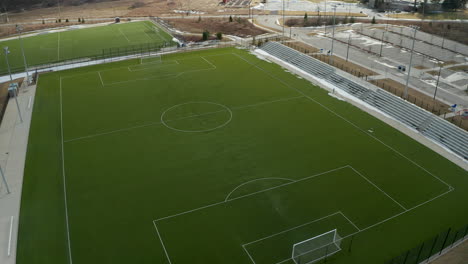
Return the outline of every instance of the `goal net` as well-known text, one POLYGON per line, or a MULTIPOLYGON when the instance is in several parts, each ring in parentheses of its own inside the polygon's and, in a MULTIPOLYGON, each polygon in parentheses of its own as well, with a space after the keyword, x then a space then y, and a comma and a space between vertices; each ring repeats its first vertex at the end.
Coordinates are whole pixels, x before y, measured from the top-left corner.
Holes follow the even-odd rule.
POLYGON ((293 245, 292 256, 293 261, 297 264, 304 264, 313 263, 327 257, 332 255, 340 251, 341 238, 338 234, 337 230, 335 229, 322 234, 306 240, 300 242, 293 245))

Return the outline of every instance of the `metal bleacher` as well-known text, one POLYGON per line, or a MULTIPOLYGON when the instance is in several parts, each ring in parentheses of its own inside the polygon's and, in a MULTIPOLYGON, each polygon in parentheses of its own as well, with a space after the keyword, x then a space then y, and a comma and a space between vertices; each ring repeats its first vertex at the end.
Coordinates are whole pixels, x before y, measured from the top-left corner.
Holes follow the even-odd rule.
POLYGON ((283 61, 293 65, 306 72, 316 77, 323 79, 332 84, 336 87, 354 96, 408 126, 419 131, 420 134, 437 142, 452 151, 466 160, 468 160, 468 132, 437 116, 386 91, 379 88, 374 89, 369 89, 362 85, 339 74, 335 68, 300 52, 276 42, 267 42, 260 49, 283 61))

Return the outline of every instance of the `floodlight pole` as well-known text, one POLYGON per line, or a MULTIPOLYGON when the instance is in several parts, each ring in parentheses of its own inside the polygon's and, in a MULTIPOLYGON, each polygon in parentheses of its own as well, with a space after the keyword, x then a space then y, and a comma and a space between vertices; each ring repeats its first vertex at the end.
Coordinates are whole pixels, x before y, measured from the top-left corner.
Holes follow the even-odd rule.
MULTIPOLYGON (((11 82, 13 82, 13 80, 10 67, 8 56, 9 51, 8 47, 4 47, 6 61, 7 63, 8 70, 10 77, 11 82)), ((17 94, 17 90, 16 90, 14 95, 16 96, 14 97, 16 102, 18 113, 20 120, 21 124, 23 121, 19 105, 17 98, 18 92, 17 94)))
POLYGON ((7 193, 10 194, 11 192, 9 188, 8 184, 6 180, 6 178, 1 167, 0 168, 0 173, 2 177, 2 179, 6 187, 7 193))
POLYGON ((334 42, 335 26, 336 9, 336 6, 333 6, 334 12, 333 19, 332 36, 332 40, 330 56, 331 63, 329 64, 333 64, 333 56, 334 42))
POLYGON ((385 31, 383 33, 382 31, 382 36, 380 50, 379 57, 383 56, 382 55, 383 43, 385 31))
POLYGON ((440 64, 439 67, 440 65, 439 69, 438 76, 435 89, 433 100, 435 100, 438 87, 441 73, 441 68, 442 70, 443 63, 438 63, 440 64))
POLYGON ((347 46, 346 63, 347 62, 348 62, 349 51, 350 43, 351 33, 349 33, 348 41, 347 46))
POLYGON ((413 54, 415 42, 416 33, 418 28, 419 27, 413 26, 414 32, 412 46, 410 58, 408 73, 405 86, 404 95, 404 99, 407 99, 408 93, 408 87, 411 70, 412 64, 413 54))
POLYGON ((283 18, 282 21, 283 19, 282 23, 283 21, 282 25, 283 23, 282 27, 283 39, 285 35, 285 0, 282 0, 282 17, 283 18))
POLYGON ((16 28, 17 32, 19 32, 19 36, 18 37, 20 41, 20 44, 22 52, 24 64, 25 69, 27 77, 26 80, 27 85, 29 85, 29 81, 30 79, 29 75, 27 62, 26 57, 24 50, 23 39, 21 38, 22 34, 22 32, 23 28, 21 26, 17 25, 16 28))

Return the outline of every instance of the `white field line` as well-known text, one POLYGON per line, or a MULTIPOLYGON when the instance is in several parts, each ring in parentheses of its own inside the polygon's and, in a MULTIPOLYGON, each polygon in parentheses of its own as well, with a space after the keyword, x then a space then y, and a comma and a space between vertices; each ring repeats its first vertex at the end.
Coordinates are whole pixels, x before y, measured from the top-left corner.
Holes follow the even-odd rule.
POLYGON ((309 176, 287 183, 268 188, 237 197, 226 201, 222 201, 211 204, 193 209, 172 215, 156 219, 156 220, 153 221, 159 221, 163 220, 190 213, 211 207, 225 203, 227 203, 247 197, 253 196, 254 195, 283 187, 289 185, 310 179, 326 174, 346 168, 348 168, 348 164, 347 166, 344 166, 329 170, 324 172, 309 176))
POLYGON ((11 248, 12 240, 13 228, 14 216, 11 216, 10 221, 9 237, 8 242, 7 256, 10 257, 11 255, 11 248))
POLYGON ((169 263, 169 264, 173 264, 172 263, 170 259, 169 255, 166 248, 161 235, 157 227, 157 225, 155 221, 153 221, 153 224, 155 228, 157 233, 162 246, 166 256, 169 263))
POLYGON ((340 214, 350 223, 352 223, 350 224, 354 226, 352 227, 355 227, 358 231, 362 230, 353 222, 345 215, 344 214, 342 211, 339 211, 340 214))
POLYGON ((201 56, 200 57, 213 67, 215 68, 213 69, 217 69, 217 67, 212 63, 205 58, 206 57, 201 56))
POLYGON ((159 62, 141 63, 142 64, 138 65, 128 66, 127 68, 129 72, 136 72, 140 71, 149 70, 155 69, 162 68, 165 66, 174 65, 179 65, 180 63, 175 60, 170 60, 166 62, 172 61, 175 63, 165 63, 159 62), (138 69, 132 69, 135 68, 138 67, 138 69), (147 64, 149 66, 146 66, 147 64), (144 65, 142 66, 139 65, 141 65, 144 65))
POLYGON ((256 264, 253 258, 248 251, 245 246, 246 245, 242 245, 242 247, 252 262, 254 264, 256 264))
POLYGON ((123 31, 119 28, 118 29, 119 31, 124 37, 128 42, 129 44, 131 42, 127 37, 123 31))
POLYGON ((408 209, 406 208, 397 201, 392 197, 384 191, 374 183, 367 178, 362 174, 351 166, 349 166, 355 173, 359 175, 364 179, 370 184, 380 191, 381 192, 395 203, 404 210, 407 211, 408 209))
POLYGON ((104 87, 104 83, 100 72, 99 70, 98 73, 102 87, 104 87))
MULTIPOLYGON (((155 122, 151 122, 146 124, 119 129, 111 131, 93 134, 85 136, 75 138, 63 141, 65 143, 85 139, 111 134, 145 127, 163 124, 159 121, 155 122)), ((257 103, 249 105, 245 105, 241 106, 231 107, 231 109, 243 109, 272 103, 289 101, 292 100, 303 98, 303 96, 299 96, 297 97, 292 97, 269 101, 257 103)), ((192 115, 178 118, 164 121, 169 122, 178 121, 186 119, 195 117, 199 117, 207 115, 214 114, 226 111, 225 109, 221 110, 195 115, 192 115)))
MULTIPOLYGON (((146 27, 151 31, 155 32, 155 34, 157 34, 162 41, 166 41, 166 37, 165 39, 160 33, 159 30, 160 30, 158 26, 155 25, 154 28, 149 27, 146 23, 144 23, 145 27, 146 27)), ((154 40, 154 38, 151 39, 154 40)))
POLYGON ((118 84, 133 82, 137 81, 148 80, 157 80, 171 78, 177 78, 186 73, 191 73, 195 72, 208 71, 214 70, 216 69, 216 65, 214 69, 213 67, 203 69, 195 70, 182 71, 177 73, 178 74, 173 74, 161 77, 160 76, 156 77, 138 78, 124 81, 118 82, 114 82, 104 85, 107 86, 118 84))
POLYGON ((243 246, 247 246, 276 236, 281 234, 286 233, 291 231, 305 226, 322 220, 330 217, 336 215, 340 214, 340 212, 335 212, 333 213, 322 217, 302 224, 288 229, 284 230, 256 240, 243 244, 243 246))
POLYGON ((72 260, 71 243, 70 239, 69 218, 68 214, 67 193, 66 185, 65 168, 65 163, 64 158, 65 160, 64 147, 64 140, 63 119, 63 111, 62 90, 62 79, 60 76, 60 90, 59 88, 60 94, 60 117, 61 123, 60 121, 61 133, 61 146, 62 166, 63 188, 64 194, 65 214, 66 222, 67 238, 68 246, 69 260, 69 264, 72 264, 72 260))
POLYGON ((296 181, 288 178, 272 177, 268 177, 266 178, 260 178, 251 180, 243 183, 239 185, 230 192, 226 197, 224 201, 229 201, 230 196, 238 189, 243 186, 250 183, 263 180, 283 180, 293 182, 295 182, 296 181))
MULTIPOLYGON (((97 71, 90 71, 88 72, 75 74, 71 75, 63 76, 60 78, 64 79, 91 74, 99 72, 97 71)), ((223 56, 228 55, 232 55, 235 53, 219 53, 221 54, 204 55, 205 58, 208 57, 223 56)), ((123 69, 127 69, 128 71, 128 66, 120 66, 122 67, 118 67, 106 70, 101 70, 100 72, 114 71, 116 70, 123 69)), ((175 61, 180 61, 187 60, 200 57, 201 56, 192 56, 182 59, 175 59, 175 61)), ((140 64, 136 64, 138 65, 133 65, 135 66, 142 65, 140 64)))
POLYGON ((410 159, 400 152, 395 149, 365 130, 361 128, 349 120, 335 112, 326 106, 317 101, 306 94, 300 90, 291 86, 286 82, 279 78, 273 75, 269 72, 255 64, 252 63, 246 59, 236 53, 232 53, 236 56, 240 58, 249 64, 254 66, 268 75, 282 83, 287 87, 291 89, 296 91, 313 102, 325 109, 354 127, 358 130, 372 138, 386 147, 393 151, 397 154, 413 164, 444 184, 449 187, 450 190, 454 188, 449 184, 430 172, 426 169, 414 161, 410 159))

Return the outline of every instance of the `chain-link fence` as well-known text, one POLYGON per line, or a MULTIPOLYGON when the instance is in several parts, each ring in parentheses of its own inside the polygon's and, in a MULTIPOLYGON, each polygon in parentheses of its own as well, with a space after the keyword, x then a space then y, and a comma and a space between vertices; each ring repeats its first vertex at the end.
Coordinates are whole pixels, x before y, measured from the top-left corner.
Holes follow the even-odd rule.
POLYGON ((460 243, 464 241, 468 236, 468 225, 465 225, 464 227, 457 229, 449 228, 434 237, 425 241, 419 245, 390 260, 384 263, 389 264, 416 264, 429 262, 429 260, 442 254, 451 248, 460 243))

